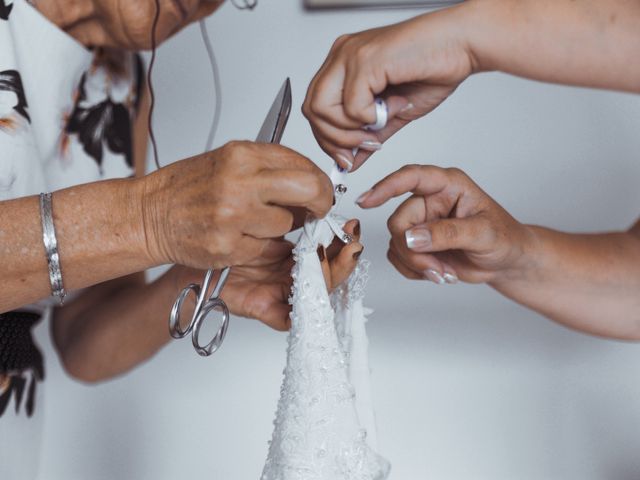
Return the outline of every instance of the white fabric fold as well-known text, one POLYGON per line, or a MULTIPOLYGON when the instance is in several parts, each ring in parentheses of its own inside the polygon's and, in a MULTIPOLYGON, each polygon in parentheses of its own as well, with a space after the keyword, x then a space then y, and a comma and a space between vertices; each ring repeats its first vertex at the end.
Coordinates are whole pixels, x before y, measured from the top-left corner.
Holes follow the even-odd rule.
POLYGON ((294 251, 296 262, 293 271, 292 324, 288 339, 287 362, 268 456, 262 475, 262 480, 385 480, 390 470, 389 463, 375 451, 375 424, 370 392, 365 310, 362 303, 367 276, 367 262, 360 261, 357 268, 347 281, 330 295, 327 290, 317 252, 318 245, 328 246, 334 238, 336 224, 343 225, 344 220, 331 213, 327 219, 308 221, 294 251))

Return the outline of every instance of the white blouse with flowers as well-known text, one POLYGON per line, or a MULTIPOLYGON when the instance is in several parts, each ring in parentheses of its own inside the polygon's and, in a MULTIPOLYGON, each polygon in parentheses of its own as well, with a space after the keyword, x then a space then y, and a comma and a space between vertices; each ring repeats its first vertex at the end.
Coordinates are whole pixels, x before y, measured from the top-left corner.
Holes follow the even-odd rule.
MULTIPOLYGON (((90 51, 49 21, 25 0, 0 0, 0 201, 47 192, 108 178, 133 176, 133 154, 132 127, 143 85, 144 69, 140 56, 100 50, 90 51)), ((30 329, 47 306, 46 302, 35 306, 26 306, 23 312, 6 312, 0 315, 0 479, 28 480, 36 477, 39 452, 39 440, 42 421, 42 383, 45 377, 44 363, 36 345, 32 342, 30 329)), ((12 235, 10 226, 3 225, 0 218, 0 243, 12 235)))

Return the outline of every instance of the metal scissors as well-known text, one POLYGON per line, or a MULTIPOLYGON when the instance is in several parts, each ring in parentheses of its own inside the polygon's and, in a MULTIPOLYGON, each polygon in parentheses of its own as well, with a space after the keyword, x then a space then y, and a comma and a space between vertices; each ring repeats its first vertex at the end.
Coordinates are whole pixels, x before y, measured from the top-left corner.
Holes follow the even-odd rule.
MULTIPOLYGON (((221 299, 221 294, 229 275, 231 267, 226 267, 221 270, 219 278, 211 293, 207 298, 207 294, 211 287, 215 273, 215 269, 209 269, 205 275, 202 286, 193 283, 186 286, 178 296, 171 310, 169 321, 169 330, 172 337, 178 339, 183 338, 191 332, 193 347, 200 356, 209 356, 219 349, 225 338, 229 323, 230 313, 226 303, 221 299), (200 331, 205 320, 218 311, 221 315, 221 319, 217 333, 210 342, 203 346, 199 341, 200 331), (184 330, 181 326, 181 314, 184 302, 192 294, 196 297, 195 308, 189 324, 184 330)), ((279 144, 288 120, 291 109, 292 102, 290 81, 288 77, 278 93, 264 121, 255 142, 279 144)))

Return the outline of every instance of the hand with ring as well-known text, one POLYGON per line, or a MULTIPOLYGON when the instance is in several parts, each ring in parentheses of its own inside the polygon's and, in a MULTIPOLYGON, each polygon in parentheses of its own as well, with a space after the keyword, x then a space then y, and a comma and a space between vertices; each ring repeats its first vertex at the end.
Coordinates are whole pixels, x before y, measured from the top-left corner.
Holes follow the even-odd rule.
POLYGON ((410 122, 430 112, 452 93, 459 84, 473 72, 472 56, 459 27, 451 28, 457 20, 456 8, 418 17, 399 24, 342 36, 336 40, 323 65, 310 84, 302 111, 310 122, 314 134, 321 148, 345 169, 356 170, 390 137, 410 122), (388 108, 388 120, 385 127, 378 131, 363 129, 364 125, 376 124, 376 97, 382 97, 388 108), (354 148, 358 150, 354 157, 354 148))

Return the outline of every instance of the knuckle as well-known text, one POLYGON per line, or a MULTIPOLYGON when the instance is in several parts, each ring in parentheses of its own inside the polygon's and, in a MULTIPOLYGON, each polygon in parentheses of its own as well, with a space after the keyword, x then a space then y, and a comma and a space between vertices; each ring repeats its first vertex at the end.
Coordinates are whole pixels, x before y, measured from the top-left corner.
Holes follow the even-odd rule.
POLYGON ((309 120, 312 114, 312 112, 310 108, 310 100, 307 98, 303 104, 301 108, 301 113, 302 111, 303 116, 309 120))
POLYGON ((225 144, 223 148, 225 153, 227 157, 234 158, 238 157, 242 158, 246 156, 248 151, 250 150, 250 142, 238 140, 233 140, 225 144))
POLYGON ((395 214, 393 214, 388 218, 386 223, 387 227, 387 228, 391 234, 395 234, 398 230, 398 225, 397 218, 395 214))
POLYGON ((308 108, 311 115, 313 116, 313 115, 317 116, 321 115, 324 110, 324 107, 321 100, 318 99, 318 97, 314 97, 314 98, 310 100, 308 108))
POLYGON ((355 59, 358 63, 367 63, 375 54, 374 50, 368 42, 359 46, 356 51, 354 55, 355 59))
POLYGON ((343 45, 347 43, 351 36, 350 34, 342 34, 335 40, 331 48, 331 52, 334 53, 339 50, 340 50, 343 45))
POLYGON ((238 219, 238 212, 236 207, 227 203, 222 205, 218 205, 214 211, 211 216, 211 220, 216 227, 219 228, 224 225, 235 222, 233 221, 238 219))
POLYGON ((458 238, 459 234, 459 230, 456 224, 450 222, 446 222, 442 227, 442 235, 444 240, 448 242, 454 241, 458 238))
POLYGON ((234 250, 234 246, 235 242, 228 236, 224 235, 219 235, 213 243, 212 247, 212 255, 216 258, 220 260, 225 260, 232 256, 234 250))
POLYGON ((352 118, 358 118, 361 112, 360 111, 360 107, 353 102, 351 101, 346 101, 343 106, 344 110, 347 115, 348 116, 352 118))
POLYGON ((420 175, 422 168, 422 166, 418 164, 408 164, 401 167, 400 172, 412 176, 416 176, 420 175))
POLYGON ((465 182, 469 178, 468 177, 464 171, 459 168, 455 167, 450 167, 446 169, 446 171, 450 178, 451 178, 457 181, 461 181, 465 182))

